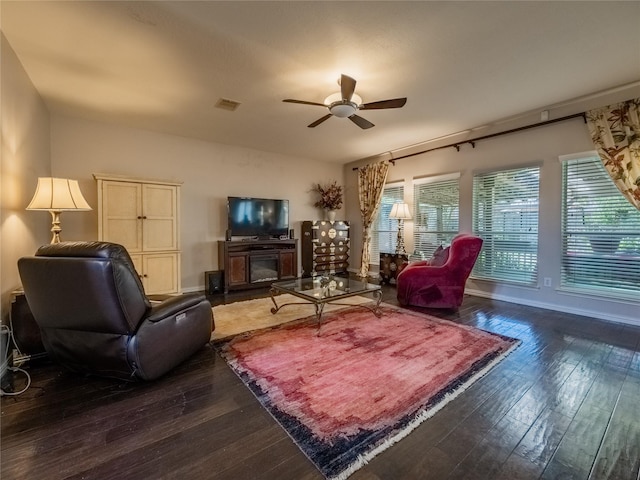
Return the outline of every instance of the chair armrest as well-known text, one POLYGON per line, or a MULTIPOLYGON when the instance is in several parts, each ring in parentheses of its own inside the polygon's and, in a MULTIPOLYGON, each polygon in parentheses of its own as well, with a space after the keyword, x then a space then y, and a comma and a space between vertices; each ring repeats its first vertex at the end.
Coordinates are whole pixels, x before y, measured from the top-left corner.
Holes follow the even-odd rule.
POLYGON ((144 319, 153 322, 157 322, 178 313, 183 310, 193 307, 207 298, 204 295, 199 293, 193 293, 172 297, 152 307, 149 314, 144 319))
POLYGON ((155 379, 187 358, 210 341, 211 332, 214 327, 211 305, 204 295, 196 293, 171 298, 152 308, 148 317, 142 321, 136 333, 127 346, 127 359, 135 365, 137 377, 146 380, 155 379))
POLYGON ((414 264, 410 264, 398 274, 397 279, 398 281, 402 277, 403 281, 409 281, 412 279, 419 278, 423 279, 423 281, 431 283, 438 282, 449 282, 453 277, 451 268, 446 265, 438 266, 414 266, 414 264))
POLYGON ((410 272, 420 272, 424 274, 441 274, 450 269, 446 264, 437 266, 432 266, 425 263, 414 262, 409 264, 403 269, 403 273, 410 272))

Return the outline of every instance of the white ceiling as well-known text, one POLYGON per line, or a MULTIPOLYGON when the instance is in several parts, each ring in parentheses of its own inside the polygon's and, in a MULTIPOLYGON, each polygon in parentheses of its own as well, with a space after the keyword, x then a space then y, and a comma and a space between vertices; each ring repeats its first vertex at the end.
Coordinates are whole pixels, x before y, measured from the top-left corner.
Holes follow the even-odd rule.
POLYGON ((94 1, 2 1, 0 21, 4 33, 38 91, 53 112, 288 155, 344 163, 462 131, 640 80, 640 2, 514 2, 342 2, 94 1), (329 112, 322 107, 283 103, 285 97, 322 103, 328 94, 339 91, 337 80, 342 72, 357 79, 356 93, 366 102, 408 96, 407 105, 402 109, 365 111, 359 113, 377 126, 363 131, 347 119, 331 118, 313 130, 305 126, 329 112), (235 112, 214 108, 220 97, 242 103, 235 112))

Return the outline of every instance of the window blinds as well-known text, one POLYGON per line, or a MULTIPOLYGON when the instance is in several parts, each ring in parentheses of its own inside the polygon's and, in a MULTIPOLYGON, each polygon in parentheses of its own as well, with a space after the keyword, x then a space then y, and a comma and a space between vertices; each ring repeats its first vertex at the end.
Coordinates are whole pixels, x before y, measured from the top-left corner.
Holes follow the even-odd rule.
POLYGON ((379 264, 379 252, 390 253, 394 253, 396 248, 397 241, 398 221, 394 219, 389 219, 389 215, 393 204, 404 201, 404 183, 394 183, 386 185, 384 189, 380 207, 372 229, 371 256, 372 264, 379 264))
POLYGON ((609 295, 618 293, 622 296, 632 292, 640 292, 640 212, 631 205, 617 189, 598 156, 594 154, 588 157, 567 159, 562 164, 563 187, 562 235, 563 241, 561 286, 609 295))
POLYGON ((459 231, 459 175, 440 179, 418 179, 414 181, 414 251, 422 253, 423 258, 430 258, 438 245, 449 244, 451 240, 459 231))
POLYGON ((538 225, 539 197, 539 166, 476 174, 473 181, 473 232, 484 239, 482 252, 475 265, 472 275, 477 278, 481 278, 527 284, 535 284, 537 279, 538 225))

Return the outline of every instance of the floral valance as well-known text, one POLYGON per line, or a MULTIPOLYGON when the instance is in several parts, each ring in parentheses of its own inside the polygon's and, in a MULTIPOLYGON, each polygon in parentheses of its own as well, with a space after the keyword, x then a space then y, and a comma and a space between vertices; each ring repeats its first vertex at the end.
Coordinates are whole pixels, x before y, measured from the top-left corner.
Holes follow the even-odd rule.
POLYGON ((602 108, 591 110, 586 113, 587 123, 592 139, 606 169, 620 191, 630 203, 640 210, 640 97, 620 103, 602 108))

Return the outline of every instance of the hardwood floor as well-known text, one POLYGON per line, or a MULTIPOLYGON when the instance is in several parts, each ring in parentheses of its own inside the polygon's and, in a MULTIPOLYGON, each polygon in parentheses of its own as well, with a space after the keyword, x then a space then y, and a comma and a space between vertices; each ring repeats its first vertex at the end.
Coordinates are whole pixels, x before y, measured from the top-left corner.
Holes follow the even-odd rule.
MULTIPOLYGON (((432 310, 424 312, 524 340, 520 347, 478 382, 404 439, 381 454, 353 475, 352 480, 399 479, 595 479, 638 480, 640 464, 640 328, 598 321, 589 318, 468 296, 459 312, 432 310)), ((311 480, 323 477, 214 351, 208 347, 156 382, 132 384, 74 376, 47 362, 27 366, 33 385, 19 397, 2 397, 1 434, 1 479, 192 479, 241 480, 246 479, 311 480)), ((211 297, 213 304, 266 295, 263 291, 211 297)), ((394 287, 384 287, 384 301, 396 304, 394 287)), ((16 374, 15 389, 23 386, 21 374, 16 374)))

